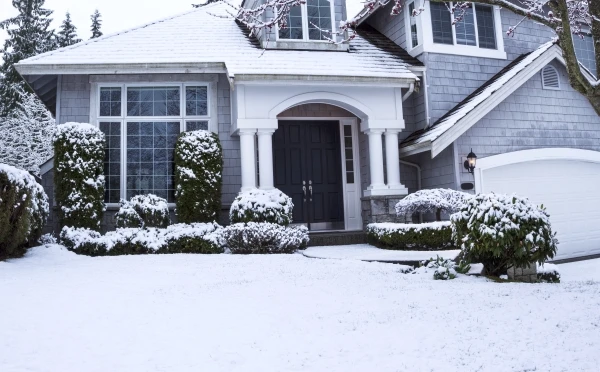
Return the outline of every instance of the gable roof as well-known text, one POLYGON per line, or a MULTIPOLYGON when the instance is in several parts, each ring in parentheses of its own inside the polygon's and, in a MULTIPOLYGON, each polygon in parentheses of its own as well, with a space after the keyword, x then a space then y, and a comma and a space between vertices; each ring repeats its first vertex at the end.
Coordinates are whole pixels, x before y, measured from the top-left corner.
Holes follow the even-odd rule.
POLYGON ((413 81, 418 78, 408 69, 415 61, 408 58, 406 53, 379 47, 359 36, 352 43, 349 52, 286 50, 263 50, 255 39, 249 36, 247 29, 235 22, 228 14, 228 5, 220 2, 201 7, 184 13, 125 31, 80 43, 33 57, 20 62, 16 68, 24 75, 36 74, 125 73, 135 69, 152 72, 164 71, 175 72, 225 72, 231 77, 242 75, 259 76, 271 75, 330 79, 344 79, 374 81, 413 81))
POLYGON ((521 55, 486 82, 429 127, 414 132, 400 144, 400 154, 407 155, 431 150, 432 158, 436 156, 505 99, 527 81, 536 73, 555 58, 564 63, 561 50, 553 40, 541 46, 537 49, 527 54, 521 55))

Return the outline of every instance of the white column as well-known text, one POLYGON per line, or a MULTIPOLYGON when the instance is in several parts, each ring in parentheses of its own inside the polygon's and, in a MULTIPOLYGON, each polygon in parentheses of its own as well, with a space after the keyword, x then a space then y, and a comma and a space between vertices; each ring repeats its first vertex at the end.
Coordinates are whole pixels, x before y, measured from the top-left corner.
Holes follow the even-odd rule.
POLYGON ((370 129, 366 131, 369 141, 369 154, 371 183, 367 190, 385 189, 384 178, 383 160, 382 137, 383 129, 370 129))
POLYGON ((240 145, 241 169, 241 191, 246 191, 256 187, 256 160, 255 137, 256 129, 239 129, 240 145))
POLYGON ((259 181, 260 189, 269 190, 274 188, 272 142, 272 136, 275 130, 269 129, 259 129, 257 133, 258 137, 259 174, 259 181))
POLYGON ((390 189, 397 189, 403 187, 400 182, 400 170, 398 142, 398 134, 399 130, 391 129, 386 129, 385 135, 386 151, 387 184, 390 189))

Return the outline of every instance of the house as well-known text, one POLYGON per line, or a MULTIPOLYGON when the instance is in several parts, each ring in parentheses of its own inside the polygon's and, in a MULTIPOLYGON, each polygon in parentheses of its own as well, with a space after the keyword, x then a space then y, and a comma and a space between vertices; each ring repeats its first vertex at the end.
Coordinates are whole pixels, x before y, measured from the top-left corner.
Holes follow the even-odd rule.
MULTIPOLYGON (((123 32, 105 36, 23 60, 16 68, 55 113, 59 122, 91 122, 107 135, 105 229, 111 229, 112 217, 120 199, 140 193, 154 193, 174 202, 172 152, 174 142, 180 131, 206 129, 218 133, 224 150, 223 216, 239 190, 279 188, 294 199, 294 222, 307 224, 312 231, 361 231, 366 223, 395 220, 394 203, 419 188, 449 188, 473 192, 515 192, 547 206, 561 244, 557 259, 600 253, 600 195, 595 191, 600 180, 600 119, 586 99, 570 87, 560 49, 552 43, 552 30, 525 19, 513 37, 502 32, 522 19, 500 7, 475 4, 456 25, 443 4, 421 0, 407 1, 402 15, 390 16, 391 5, 358 15, 357 37, 350 42, 330 43, 318 29, 334 28, 347 16, 345 0, 329 2, 310 0, 290 13, 287 30, 266 30, 255 36, 226 15, 227 5, 216 3, 123 32), (462 165, 470 151, 478 156, 473 174, 462 165), (426 10, 418 17, 408 16, 412 10, 422 7, 426 10)), ((575 41, 579 61, 595 75, 593 45, 590 37, 575 41)), ((46 180, 52 180, 51 166, 44 166, 46 180)), ((253 6, 257 1, 246 0, 243 6, 253 6)), ((45 183, 50 195, 52 182, 45 183)))

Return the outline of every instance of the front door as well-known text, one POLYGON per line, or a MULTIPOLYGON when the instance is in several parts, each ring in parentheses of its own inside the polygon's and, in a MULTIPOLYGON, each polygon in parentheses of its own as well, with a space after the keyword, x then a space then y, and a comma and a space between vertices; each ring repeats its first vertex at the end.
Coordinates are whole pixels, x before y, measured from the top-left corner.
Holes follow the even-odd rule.
POLYGON ((294 204, 293 217, 294 223, 305 224, 311 230, 333 230, 344 229, 343 187, 342 178, 340 144, 339 121, 279 121, 279 128, 273 135, 274 166, 275 186, 283 192, 291 197, 294 204))

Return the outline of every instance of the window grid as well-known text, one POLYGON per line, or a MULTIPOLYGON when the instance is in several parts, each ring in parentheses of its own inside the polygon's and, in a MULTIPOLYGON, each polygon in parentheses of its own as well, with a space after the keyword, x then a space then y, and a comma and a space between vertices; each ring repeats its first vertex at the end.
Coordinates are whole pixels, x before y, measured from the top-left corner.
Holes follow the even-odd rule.
POLYGON ((121 117, 121 87, 105 87, 100 89, 100 116, 113 117, 121 117))
POLYGON ((99 128, 105 135, 106 142, 104 162, 105 190, 104 201, 107 203, 118 203, 121 198, 120 192, 121 174, 121 122, 99 122, 99 128))
POLYGON ((291 8, 289 13, 286 18, 287 24, 285 28, 279 30, 279 38, 284 39, 303 39, 303 27, 302 6, 296 6, 291 8))
POLYGON ((452 22, 451 15, 447 7, 446 3, 439 3, 430 3, 430 8, 432 28, 433 38, 433 43, 447 44, 454 45, 452 29, 452 22))
POLYGON ((456 44, 463 45, 476 46, 475 21, 473 12, 472 5, 464 10, 463 18, 455 24, 456 44))
POLYGON ((180 116, 180 87, 129 87, 127 90, 127 116, 144 117, 180 116))
POLYGON ((207 87, 205 86, 198 87, 194 86, 186 86, 186 116, 206 116, 208 113, 208 94, 207 87))
MULTIPOLYGON (((211 109, 208 95, 210 85, 186 84, 181 83, 176 85, 170 84, 158 88, 150 84, 122 84, 116 87, 99 85, 96 101, 100 104, 101 92, 109 88, 121 92, 121 117, 101 117, 108 113, 98 108, 98 126, 107 136, 107 151, 105 155, 105 172, 106 184, 105 203, 117 204, 121 198, 128 199, 132 196, 141 193, 153 193, 165 198, 170 204, 174 203, 174 146, 180 132, 184 130, 209 130, 211 109), (127 116, 127 95, 130 88, 134 90, 173 90, 172 95, 167 97, 180 97, 172 100, 171 107, 177 106, 177 117, 143 117, 127 116), (195 99, 194 105, 197 115, 186 115, 187 97, 183 93, 188 88, 196 88, 200 93, 206 92, 195 99), (163 123, 167 131, 166 138, 163 139, 163 123), (135 132, 136 123, 142 132, 135 132)), ((152 96, 145 94, 146 101, 151 101, 153 114, 155 101, 153 92, 152 96)), ((141 97, 137 101, 141 103, 141 97)))
POLYGON ((573 41, 576 55, 579 62, 584 66, 595 76, 597 76, 597 72, 595 58, 595 52, 593 43, 593 39, 591 35, 584 35, 580 36, 576 35, 573 35, 573 41))
POLYGON ((480 48, 491 49, 496 49, 495 25, 494 22, 494 11, 492 6, 488 6, 479 4, 475 4, 475 10, 477 21, 477 26, 479 46, 480 48))
POLYGON ((309 36, 309 40, 326 40, 327 34, 325 34, 320 30, 331 30, 331 21, 332 17, 331 10, 331 3, 327 0, 308 0, 306 5, 307 9, 307 13, 309 36))
POLYGON ((431 18, 433 42, 439 44, 458 45, 473 46, 485 49, 497 49, 496 40, 496 33, 494 21, 494 10, 492 6, 478 5, 470 2, 470 7, 466 9, 463 18, 453 26, 452 23, 452 15, 448 8, 453 3, 439 3, 429 3, 431 18))
POLYGON ((353 147, 352 126, 350 125, 344 125, 344 147, 346 166, 346 183, 351 184, 355 183, 354 165, 353 147))
POLYGON ((418 46, 419 42, 418 41, 418 34, 416 21, 416 17, 413 16, 413 12, 415 8, 415 3, 413 2, 409 4, 408 10, 410 26, 411 38, 412 47, 414 48, 414 47, 418 46))

